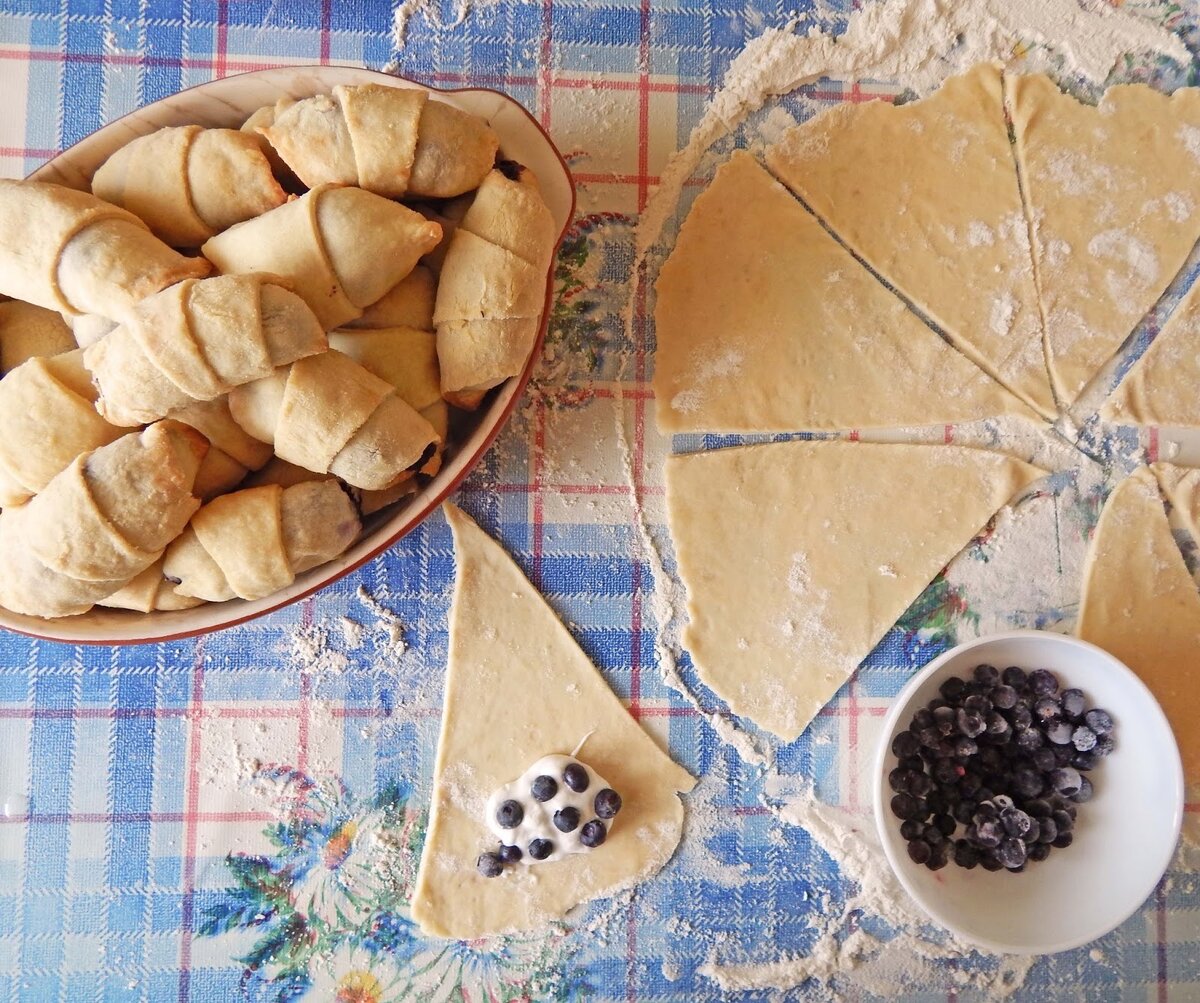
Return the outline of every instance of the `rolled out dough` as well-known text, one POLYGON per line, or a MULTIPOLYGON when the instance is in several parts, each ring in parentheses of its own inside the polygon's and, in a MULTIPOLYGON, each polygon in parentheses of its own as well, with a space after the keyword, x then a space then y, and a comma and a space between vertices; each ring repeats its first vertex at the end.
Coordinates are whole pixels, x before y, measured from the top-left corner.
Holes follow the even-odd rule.
POLYGON ((1105 505, 1096 528, 1085 568, 1078 636, 1109 651, 1138 674, 1158 700, 1173 729, 1180 751, 1186 779, 1192 784, 1200 779, 1200 692, 1197 655, 1200 650, 1200 595, 1172 534, 1155 477, 1148 468, 1140 468, 1114 488, 1105 505))
POLYGON ((1046 330, 1048 363, 1060 402, 1069 405, 1138 324, 1177 275, 1200 234, 1200 90, 1185 86, 1169 97, 1142 84, 1110 87, 1096 107, 1082 104, 1043 75, 1006 76, 1007 101, 1013 123, 1017 158, 1034 232, 1033 248, 1046 330))
POLYGON ((712 183, 696 201, 657 282, 655 388, 659 428, 669 432, 755 432, 886 427, 963 422, 1006 413, 1033 413, 930 329, 832 237, 752 156, 740 151, 718 170, 712 183))
POLYGON ((1194 284, 1157 336, 1102 407, 1100 416, 1108 421, 1141 425, 1165 425, 1200 428, 1200 289, 1199 284, 1194 284))
POLYGON ((1166 462, 1157 462, 1150 467, 1157 479, 1163 494, 1177 513, 1179 521, 1187 530, 1196 546, 1200 546, 1200 469, 1180 467, 1166 462))
POLYGON ((984 63, 947 82, 932 96, 897 108, 883 101, 840 105, 792 129, 766 153, 768 167, 815 211, 848 246, 942 328, 950 339, 978 365, 1045 416, 1054 417, 1056 409, 1047 371, 1027 223, 1004 115, 1001 75, 997 65, 984 63))
POLYGON ((1002 505, 1044 473, 1035 467, 1000 454, 959 446, 790 441, 676 456, 666 460, 668 515, 681 578, 687 588, 689 619, 683 640, 702 679, 737 712, 784 739, 795 739, 925 587, 1002 505))
POLYGON ((426 934, 471 938, 538 927, 592 898, 610 894, 652 876, 669 860, 682 834, 683 806, 676 792, 690 791, 695 781, 640 728, 543 599, 503 550, 460 510, 448 503, 444 510, 454 536, 458 565, 456 589, 450 616, 450 637, 442 726, 434 775, 431 814, 412 905, 412 914, 426 934), (484 821, 485 803, 494 789, 520 776, 531 763, 550 753, 570 753, 587 736, 580 756, 616 789, 624 801, 618 821, 602 848, 529 867, 510 867, 499 877, 485 878, 475 870, 478 855, 497 846, 484 821))

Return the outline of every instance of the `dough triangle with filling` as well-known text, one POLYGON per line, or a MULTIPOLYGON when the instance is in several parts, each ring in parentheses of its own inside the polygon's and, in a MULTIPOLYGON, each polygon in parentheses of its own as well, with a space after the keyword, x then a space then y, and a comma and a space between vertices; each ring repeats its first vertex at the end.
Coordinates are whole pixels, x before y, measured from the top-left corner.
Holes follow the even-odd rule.
POLYGON ((1200 427, 1200 338, 1200 283, 1191 289, 1154 340, 1101 408, 1101 417, 1108 421, 1130 424, 1200 427))
POLYGON ((1114 488, 1103 509, 1092 540, 1085 569, 1078 636, 1109 651, 1138 674, 1156 697, 1172 726, 1181 754, 1185 775, 1192 782, 1200 778, 1200 689, 1198 685, 1197 654, 1200 650, 1200 594, 1172 534, 1154 473, 1141 467, 1114 488))
POLYGON ((673 762, 634 720, 544 600, 499 545, 457 508, 448 504, 444 508, 453 533, 457 556, 457 582, 450 618, 450 636, 442 726, 435 770, 430 820, 412 904, 413 915, 427 934, 467 938, 538 927, 592 898, 610 894, 652 876, 669 860, 681 836, 684 809, 678 795, 694 787, 693 777, 673 762), (510 866, 499 877, 485 878, 475 869, 478 855, 497 846, 484 821, 485 802, 495 789, 521 776, 535 761, 550 753, 569 754, 587 736, 578 757, 605 778, 625 802, 606 842, 595 850, 544 863, 510 866))
POLYGON ((667 505, 680 576, 687 588, 689 621, 683 639, 701 678, 738 713, 786 740, 795 739, 928 584, 1012 496, 1044 474, 1038 468, 998 453, 958 446, 789 441, 676 456, 667 460, 667 505))
POLYGON ((1026 407, 930 329, 832 237, 751 155, 740 152, 718 170, 713 182, 696 201, 657 282, 655 392, 659 427, 668 432, 755 432, 886 427, 963 422, 1013 412, 1032 416, 1026 407))
POLYGON ((954 343, 979 366, 1048 418, 1056 411, 1047 371, 1027 225, 1004 114, 999 67, 981 63, 963 76, 950 79, 932 96, 897 108, 883 101, 839 105, 791 130, 766 152, 768 167, 815 211, 846 244, 940 327, 954 343))
POLYGON ((1017 158, 1034 232, 1033 248, 1046 331, 1048 363, 1060 402, 1070 404, 1152 307, 1183 266, 1200 233, 1200 91, 1182 87, 1171 98, 1141 84, 1109 87, 1098 106, 1085 105, 1065 94, 1045 75, 1007 77, 1007 99, 1014 128, 1017 158))

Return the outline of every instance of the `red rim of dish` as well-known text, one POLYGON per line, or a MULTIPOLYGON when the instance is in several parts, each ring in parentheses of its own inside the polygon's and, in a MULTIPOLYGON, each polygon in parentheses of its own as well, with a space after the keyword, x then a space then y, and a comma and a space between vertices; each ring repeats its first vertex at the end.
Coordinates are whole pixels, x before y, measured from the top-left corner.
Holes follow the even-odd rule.
MULTIPOLYGON (((25 636, 55 643, 111 647, 166 642, 219 632, 268 615, 305 599, 349 575, 394 545, 427 520, 472 472, 508 423, 523 395, 542 350, 547 331, 554 290, 554 263, 559 248, 574 218, 577 205, 575 182, 568 166, 554 142, 539 122, 520 102, 496 88, 476 87, 441 88, 428 85, 417 79, 358 67, 345 67, 394 80, 401 80, 431 92, 450 94, 471 92, 495 94, 519 109, 542 136, 562 168, 570 195, 570 203, 566 221, 555 242, 547 275, 541 322, 535 342, 522 372, 514 377, 516 385, 511 397, 475 452, 466 461, 462 469, 416 512, 407 524, 367 553, 332 577, 265 609, 232 618, 216 626, 202 627, 149 637, 106 641, 101 639, 57 637, 5 624, 4 629, 25 636)), ((303 70, 306 66, 286 64, 228 75, 220 80, 255 75, 275 69, 303 70)), ((77 143, 63 150, 33 172, 34 173, 75 147, 77 143)), ((180 94, 214 83, 209 81, 174 93, 180 94)), ((313 69, 337 68, 336 65, 312 64, 313 69)), ((104 126, 115 124, 134 112, 129 112, 104 126)))

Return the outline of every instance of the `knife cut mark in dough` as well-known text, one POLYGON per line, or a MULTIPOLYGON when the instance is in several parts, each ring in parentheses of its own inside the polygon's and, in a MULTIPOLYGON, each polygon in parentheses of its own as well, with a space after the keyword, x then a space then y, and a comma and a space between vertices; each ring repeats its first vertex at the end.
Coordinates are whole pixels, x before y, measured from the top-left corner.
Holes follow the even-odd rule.
POLYGON ((885 427, 963 422, 1013 412, 1032 416, 1026 407, 930 329, 832 237, 751 155, 740 152, 719 169, 711 185, 696 201, 657 283, 655 392, 659 427, 668 432, 757 432, 885 427))
POLYGON ((840 105, 792 129, 766 153, 769 168, 813 209, 848 246, 938 325, 969 358, 1047 418, 1057 414, 1047 371, 1028 229, 1005 119, 1000 70, 987 62, 948 82, 932 96, 897 108, 883 101, 840 105))
POLYGON ((1200 688, 1197 684, 1197 653, 1200 649, 1200 594, 1172 534, 1155 477, 1148 468, 1140 468, 1114 488, 1105 505, 1095 531, 1086 564, 1077 636, 1109 651, 1139 675, 1159 701, 1175 733, 1188 782, 1200 780, 1200 688))
POLYGON ((1131 369, 1101 409, 1101 417, 1108 421, 1141 425, 1168 425, 1180 427, 1200 427, 1200 323, 1200 282, 1193 285, 1147 350, 1131 369))
POLYGON ((431 815, 411 910, 424 931, 439 936, 470 938, 538 927, 592 898, 608 895, 652 876, 671 858, 682 832, 683 806, 676 792, 689 792, 695 781, 640 728, 544 600, 499 545, 458 509, 448 503, 444 508, 454 536, 458 569, 452 610, 442 726, 434 776, 431 815), (475 867, 478 855, 497 846, 485 823, 484 808, 491 791, 520 775, 532 762, 550 753, 571 753, 587 735, 583 756, 623 797, 620 822, 600 849, 527 868, 510 868, 498 878, 484 878, 475 867))
POLYGON ((1139 323, 1177 275, 1200 234, 1200 91, 1185 86, 1169 97, 1141 84, 1109 87, 1098 106, 1083 105, 1043 75, 1007 76, 1007 100, 1014 128, 1017 159, 1033 229, 1033 250, 1046 331, 1048 363, 1059 399, 1069 405, 1139 323))
POLYGON ((787 741, 796 738, 934 577, 1014 494, 1044 475, 1038 468, 1001 454, 958 446, 790 441, 676 456, 666 460, 668 516, 681 578, 687 588, 689 621, 682 638, 702 679, 737 712, 787 741))

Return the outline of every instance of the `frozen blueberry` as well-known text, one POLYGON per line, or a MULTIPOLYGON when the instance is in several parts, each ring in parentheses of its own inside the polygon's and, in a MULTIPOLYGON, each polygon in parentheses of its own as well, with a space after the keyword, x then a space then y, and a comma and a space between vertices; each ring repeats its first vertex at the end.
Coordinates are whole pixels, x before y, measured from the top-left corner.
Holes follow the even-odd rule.
POLYGON ((622 799, 616 791, 610 788, 604 788, 596 794, 593 804, 596 815, 601 819, 610 819, 616 816, 622 807, 622 799))
POLYGON ((513 845, 501 845, 497 853, 498 856, 504 864, 514 864, 520 861, 523 857, 523 853, 519 846, 513 845))
POLYGON ((1037 770, 1029 767, 1019 767, 1013 774, 1012 786, 1015 793, 1023 799, 1035 798, 1042 792, 1044 784, 1041 776, 1037 770))
POLYGON ((955 700, 961 697, 964 687, 964 681, 958 677, 949 677, 940 684, 939 691, 946 700, 951 701, 955 700))
POLYGON ((1058 681, 1052 672, 1044 669, 1037 669, 1029 673, 1028 678, 1029 688, 1035 696, 1048 696, 1058 692, 1058 681))
POLYGON ((1073 828, 1074 820, 1066 810, 1055 810, 1051 817, 1055 824, 1059 832, 1064 832, 1069 831, 1073 828))
POLYGON ((947 841, 943 841, 931 847, 930 857, 926 865, 931 870, 938 870, 946 866, 949 861, 951 852, 951 844, 947 841))
POLYGON ((920 744, 912 732, 907 730, 899 733, 893 739, 891 748, 894 755, 900 758, 915 755, 920 747, 920 744))
POLYGON ((556 828, 560 831, 566 833, 572 832, 579 826, 580 820, 580 813, 576 808, 568 806, 555 812, 553 818, 553 822, 556 828))
POLYGON ((1011 723, 1015 731, 1027 729, 1032 725, 1032 713, 1028 705, 1024 703, 1018 703, 1013 709, 1011 715, 1011 723))
POLYGON ((1080 790, 1082 776, 1072 767, 1065 767, 1054 771, 1049 776, 1049 783, 1054 790, 1068 797, 1072 796, 1080 790))
POLYGON ((1027 681, 1027 677, 1025 672, 1022 668, 1015 666, 1009 666, 1003 670, 1001 677, 1005 685, 1018 689, 1024 687, 1027 681))
POLYGON ((1053 818, 1041 818, 1039 822, 1038 842, 1046 844, 1052 843, 1058 834, 1058 828, 1053 818))
POLYGON ((550 800, 557 794, 558 785, 554 778, 548 775, 540 775, 533 780, 530 790, 532 798, 539 802, 545 802, 550 800))
POLYGON ((1096 767, 1098 759, 1092 750, 1087 752, 1078 752, 1072 757, 1070 765, 1081 771, 1090 771, 1096 767))
POLYGON ((1004 867, 991 853, 980 856, 980 863, 983 868, 988 871, 999 871, 1004 867))
POLYGON ((1113 721, 1108 712, 1102 709, 1095 708, 1086 712, 1084 716, 1084 721, 1091 730, 1098 735, 1109 734, 1113 729, 1113 721))
POLYGON ((1023 866, 1027 858, 1026 846, 1022 840, 1010 837, 1003 840, 1000 844, 997 851, 997 858, 1004 868, 1015 869, 1023 866))
POLYGON ((1096 743, 1092 751, 1097 757, 1106 757, 1112 752, 1115 746, 1115 741, 1111 733, 1097 733, 1098 735, 1096 743))
POLYGON ((485 877, 490 878, 499 876, 504 871, 504 864, 499 855, 495 853, 486 852, 479 855, 477 859, 476 867, 478 872, 485 877))
POLYGON ((986 719, 994 709, 991 701, 988 697, 981 694, 973 694, 965 699, 963 703, 964 709, 982 716, 986 719))
POLYGON ((934 784, 934 780, 923 772, 914 772, 911 778, 909 788, 910 793, 915 797, 919 798, 924 797, 933 789, 934 784))
POLYGON ((932 725, 933 721, 932 713, 926 709, 922 708, 917 710, 914 714, 912 723, 911 730, 915 732, 932 725))
POLYGON ((1080 787, 1077 793, 1073 795, 1071 799, 1078 803, 1083 803, 1088 801, 1092 798, 1094 791, 1091 781, 1085 776, 1080 776, 1080 787))
POLYGON ((1006 684, 1002 684, 994 689, 991 697, 994 708, 1001 710, 1008 710, 1013 708, 1016 704, 1018 699, 1018 695, 1015 688, 1006 684))
POLYGON ((501 803, 496 810, 496 820, 500 827, 506 829, 512 829, 518 827, 524 819, 524 810, 518 801, 510 799, 501 803))
POLYGON ((591 848, 599 847, 606 841, 607 831, 603 823, 598 820, 591 820, 584 825, 580 831, 579 840, 585 846, 591 848))
POLYGON ((994 848, 1000 845, 1003 838, 1003 826, 998 820, 986 820, 975 824, 975 842, 980 846, 986 848, 994 848))
POLYGON ((538 838, 531 840, 528 846, 528 852, 531 857, 536 860, 543 860, 550 856, 554 850, 554 845, 550 840, 538 838))
POLYGON ((956 714, 955 709, 949 706, 943 705, 933 711, 934 721, 934 726, 943 737, 951 735, 955 729, 956 714))
POLYGON ((960 733, 970 738, 974 738, 980 735, 986 728, 985 718, 981 714, 961 708, 956 712, 956 724, 960 733))
POLYGON ((1051 847, 1050 843, 1040 842, 1028 848, 1028 861, 1033 862, 1039 862, 1044 860, 1050 855, 1051 847))
POLYGON ((966 759, 976 754, 979 748, 975 739, 964 736, 960 736, 955 742, 954 749, 955 756, 958 758, 966 759))
POLYGON ((925 864, 929 861, 931 854, 931 848, 929 844, 923 840, 912 840, 907 845, 907 851, 910 858, 915 863, 919 865, 925 864))
POLYGON ((954 860, 957 865, 971 870, 979 864, 979 851, 964 839, 956 840, 954 851, 954 860))
POLYGON ((1060 702, 1063 714, 1072 720, 1077 720, 1083 716, 1086 704, 1083 692, 1076 688, 1070 688, 1063 691, 1060 697, 1060 702))
POLYGON ((572 791, 579 793, 586 791, 590 783, 590 778, 588 772, 581 764, 571 763, 563 770, 563 780, 572 791))
POLYGON ((918 799, 907 793, 896 793, 891 800, 890 805, 892 811, 898 818, 905 820, 917 818, 918 810, 918 799))
POLYGON ((1014 802, 1012 798, 1003 794, 997 794, 991 799, 998 812, 1003 813, 1003 811, 1014 807, 1014 802))
POLYGON ((956 828, 956 824, 954 818, 948 814, 942 813, 934 816, 933 822, 946 837, 952 836, 956 828))
POLYGON ((1049 802, 1043 799, 1034 799, 1025 803, 1024 809, 1027 813, 1036 818, 1043 818, 1050 817, 1053 809, 1049 802))
POLYGON ((916 840, 921 838, 924 828, 924 824, 918 820, 912 819, 906 819, 901 823, 900 830, 901 837, 908 841, 916 840))
POLYGON ((1065 767, 1069 766, 1075 753, 1074 747, 1067 745, 1056 745, 1051 747, 1053 751, 1057 765, 1061 767, 1065 767))
POLYGON ((1052 749, 1047 747, 1041 747, 1033 752, 1030 759, 1034 768, 1044 773, 1049 772, 1056 768, 1057 762, 1052 749))
POLYGON ((976 665, 973 674, 975 681, 985 686, 992 687, 996 686, 1000 680, 1000 672, 993 666, 986 664, 976 665))
POLYGON ((1077 751, 1082 752, 1087 752, 1093 749, 1097 742, 1097 736, 1095 732, 1084 724, 1075 728, 1072 734, 1071 739, 1072 743, 1077 751))
POLYGON ((1051 845, 1056 848, 1065 848, 1071 845, 1073 841, 1073 833, 1069 832, 1060 832, 1056 839, 1052 841, 1051 845))
POLYGON ((1015 807, 1002 812, 1001 821, 1008 836, 1024 840, 1029 837, 1036 823, 1025 811, 1015 807))
POLYGON ((931 846, 935 846, 944 840, 945 836, 940 829, 934 823, 926 823, 922 828, 921 838, 931 846))
POLYGON ((1049 722, 1060 716, 1061 712, 1061 707, 1058 699, 1052 696, 1042 696, 1034 703, 1033 708, 1034 715, 1037 720, 1044 722, 1049 722))
POLYGON ((1016 731, 1015 736, 1015 742, 1016 746, 1019 750, 1028 754, 1032 753, 1043 745, 1043 735, 1035 728, 1031 727, 1027 727, 1016 731))

